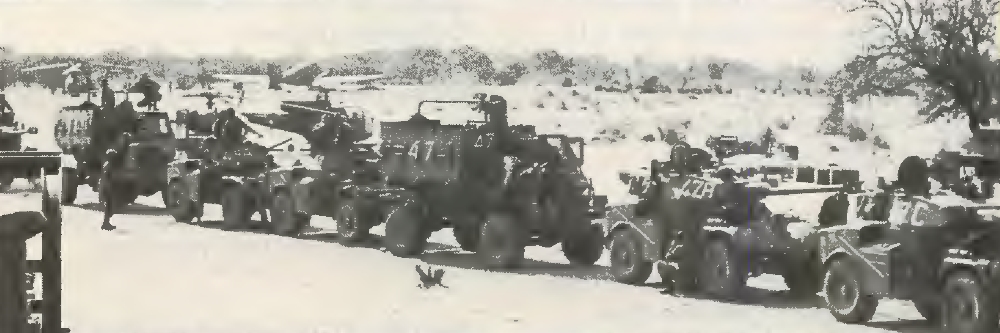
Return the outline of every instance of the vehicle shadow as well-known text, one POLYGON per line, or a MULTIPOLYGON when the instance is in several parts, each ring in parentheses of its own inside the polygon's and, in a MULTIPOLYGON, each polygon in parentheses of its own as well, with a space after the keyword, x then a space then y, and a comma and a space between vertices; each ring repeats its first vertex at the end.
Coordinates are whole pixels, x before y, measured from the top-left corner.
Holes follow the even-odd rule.
MULTIPOLYGON (((820 297, 814 297, 806 298, 793 296, 786 291, 776 291, 753 287, 747 287, 739 298, 735 299, 721 299, 697 293, 677 295, 666 291, 660 293, 667 294, 671 294, 679 297, 702 300, 707 300, 736 305, 753 306, 778 309, 804 309, 821 308, 820 297)), ((655 286, 664 287, 661 283, 655 286)))
POLYGON ((419 257, 423 261, 429 264, 434 265, 477 270, 492 271, 529 275, 544 275, 591 280, 611 280, 610 268, 602 266, 579 266, 547 262, 525 258, 520 268, 509 270, 494 270, 486 267, 476 253, 467 252, 453 246, 445 246, 443 249, 429 250, 419 257))
POLYGON ((898 332, 903 333, 937 333, 941 331, 932 325, 926 320, 894 320, 896 321, 874 322, 865 323, 864 326, 898 332))
POLYGON ((211 229, 234 232, 239 232, 259 234, 271 234, 273 233, 270 226, 260 221, 254 220, 239 226, 232 227, 224 223, 224 221, 218 220, 202 220, 201 223, 194 222, 186 224, 211 229))
MULTIPOLYGON (((522 267, 504 272, 528 275, 546 275, 584 279, 593 279, 610 280, 611 276, 608 267, 598 266, 577 266, 547 262, 530 259, 525 259, 522 267)), ((466 252, 455 246, 432 242, 428 242, 424 254, 414 257, 430 265, 489 271, 475 253, 466 252)), ((305 234, 296 238, 338 244, 346 247, 361 248, 368 248, 388 253, 383 243, 383 236, 371 235, 363 240, 355 242, 347 242, 342 239, 334 232, 322 232, 305 234)))
MULTIPOLYGON (((115 215, 133 215, 154 216, 167 214, 164 208, 155 207, 137 203, 134 203, 115 213, 115 215)), ((104 209, 100 203, 85 203, 87 204, 71 205, 74 207, 103 213, 104 209)))

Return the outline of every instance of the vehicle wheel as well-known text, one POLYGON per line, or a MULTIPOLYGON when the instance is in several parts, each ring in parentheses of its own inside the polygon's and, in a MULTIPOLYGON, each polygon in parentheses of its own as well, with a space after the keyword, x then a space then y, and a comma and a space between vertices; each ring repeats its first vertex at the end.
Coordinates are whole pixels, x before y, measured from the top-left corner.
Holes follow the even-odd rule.
POLYGON ((862 323, 870 321, 874 314, 878 305, 878 298, 866 294, 859 272, 846 260, 838 260, 830 264, 826 272, 823 285, 823 297, 827 307, 831 313, 838 321, 846 323, 862 323))
POLYGON ((562 242, 562 250, 566 258, 574 265, 594 265, 603 253, 604 245, 603 229, 590 224, 585 230, 579 231, 562 242))
POLYGON ((251 214, 249 209, 250 205, 250 201, 247 195, 240 186, 234 185, 224 190, 220 203, 223 211, 223 224, 228 228, 238 228, 244 226, 248 223, 251 214))
POLYGON ((925 301, 914 301, 914 304, 919 313, 929 322, 933 324, 940 324, 941 314, 943 312, 941 306, 938 302, 923 300, 925 301))
POLYGON ((641 244, 636 238, 630 229, 614 231, 610 252, 610 265, 612 275, 617 282, 633 285, 644 283, 649 277, 652 272, 653 264, 645 260, 643 254, 643 250, 641 244))
POLYGON ((72 205, 75 201, 77 196, 79 183, 79 177, 75 168, 62 168, 61 173, 62 189, 60 201, 64 205, 72 205))
POLYGON ((281 190, 277 192, 274 198, 274 203, 272 209, 271 220, 273 232, 279 235, 288 236, 296 236, 300 234, 304 227, 308 224, 312 216, 299 212, 295 208, 294 199, 288 191, 281 190))
POLYGON ((341 205, 336 214, 335 218, 337 222, 339 236, 349 242, 357 242, 365 238, 369 235, 369 228, 370 224, 365 223, 359 216, 359 212, 356 210, 352 201, 344 201, 341 205))
POLYGON ((996 301, 986 290, 985 286, 973 275, 963 272, 950 275, 946 281, 943 294, 945 300, 943 308, 942 326, 944 332, 955 333, 975 333, 996 332, 998 325, 998 309, 996 301))
POLYGON ((699 275, 699 285, 705 292, 711 296, 727 299, 735 298, 745 285, 748 275, 739 263, 739 260, 734 260, 729 244, 726 240, 711 240, 706 246, 704 252, 704 264, 699 275))
POLYGON ((464 224, 458 224, 454 226, 452 230, 455 238, 462 250, 469 251, 476 251, 479 240, 480 232, 478 223, 466 223, 464 224))
POLYGON ((196 216, 195 204, 185 193, 182 182, 178 181, 175 181, 170 183, 166 189, 162 191, 163 200, 167 209, 174 218, 176 222, 185 223, 190 223, 196 216))
POLYGON ((420 209, 421 207, 416 203, 408 203, 397 209, 389 216, 386 222, 386 229, 385 244, 389 252, 398 257, 409 257, 421 254, 424 251, 429 234, 426 230, 420 209))
POLYGON ((480 239, 477 252, 489 269, 512 269, 517 267, 521 264, 524 257, 525 241, 521 227, 516 221, 507 214, 497 213, 490 213, 480 227, 480 239))
POLYGON ((8 173, 2 173, 4 174, 0 174, 0 192, 4 192, 9 191, 14 180, 14 176, 12 174, 8 173))

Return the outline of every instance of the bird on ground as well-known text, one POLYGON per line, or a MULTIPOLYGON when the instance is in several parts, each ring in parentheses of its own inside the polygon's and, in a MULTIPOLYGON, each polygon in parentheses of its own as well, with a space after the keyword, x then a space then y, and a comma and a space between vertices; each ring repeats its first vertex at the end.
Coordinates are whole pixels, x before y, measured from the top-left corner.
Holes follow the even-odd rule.
POLYGON ((442 280, 444 273, 445 273, 443 269, 433 269, 429 265, 426 270, 426 271, 419 266, 421 265, 416 265, 415 268, 418 274, 421 283, 416 286, 419 288, 424 289, 428 289, 432 287, 437 286, 448 288, 442 284, 442 280))

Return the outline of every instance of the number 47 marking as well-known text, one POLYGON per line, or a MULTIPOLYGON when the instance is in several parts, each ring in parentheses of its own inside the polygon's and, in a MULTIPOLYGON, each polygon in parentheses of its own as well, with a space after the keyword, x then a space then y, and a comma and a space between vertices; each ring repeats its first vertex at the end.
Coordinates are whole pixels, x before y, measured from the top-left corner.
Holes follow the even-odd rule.
POLYGON ((409 155, 415 160, 420 160, 419 150, 421 143, 425 144, 427 147, 425 155, 423 159, 425 161, 429 161, 433 155, 433 149, 436 141, 419 141, 414 143, 413 143, 409 150, 408 156, 409 155))

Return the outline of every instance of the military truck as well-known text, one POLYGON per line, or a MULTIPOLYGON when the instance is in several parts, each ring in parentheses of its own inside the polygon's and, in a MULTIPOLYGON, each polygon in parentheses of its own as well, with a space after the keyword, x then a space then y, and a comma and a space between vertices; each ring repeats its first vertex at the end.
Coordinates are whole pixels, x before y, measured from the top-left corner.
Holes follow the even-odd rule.
POLYGON ((888 298, 911 300, 922 315, 945 332, 975 333, 996 331, 1000 320, 1000 308, 997 282, 1000 265, 1000 254, 995 250, 1000 234, 997 224, 1000 214, 1000 204, 989 198, 979 198, 947 190, 929 192, 927 167, 912 167, 922 160, 915 157, 903 162, 900 169, 900 181, 876 191, 848 194, 837 199, 835 217, 820 231, 821 241, 817 244, 824 270, 822 293, 827 307, 837 320, 848 323, 861 323, 871 320, 881 299, 888 298))
MULTIPOLYGON (((23 123, 14 121, 6 124, 0 124, 0 153, 13 152, 21 152, 36 151, 37 149, 25 146, 22 140, 24 135, 33 135, 38 133, 38 127, 28 127, 23 123)), ((0 170, 0 192, 9 190, 11 183, 17 178, 25 178, 34 184, 40 175, 33 169, 26 169, 16 168, 14 169, 0 170)))
POLYGON ((793 160, 797 160, 799 155, 799 150, 797 146, 780 143, 774 143, 770 145, 763 145, 758 142, 746 141, 740 140, 737 136, 727 135, 711 136, 706 142, 706 146, 713 151, 714 155, 719 159, 722 159, 743 154, 763 154, 771 156, 780 153, 788 157, 793 160))
POLYGON ((490 268, 513 269, 521 263, 527 245, 552 246, 560 242, 567 258, 574 264, 593 264, 603 252, 602 227, 593 222, 604 215, 602 203, 607 201, 594 195, 589 181, 580 170, 582 159, 582 140, 572 140, 566 137, 538 136, 532 126, 507 125, 506 102, 502 97, 494 95, 487 100, 455 101, 424 101, 418 104, 418 112, 409 121, 382 122, 381 175, 388 185, 404 189, 396 194, 402 201, 386 219, 386 241, 389 251, 398 256, 412 256, 423 252, 428 236, 434 231, 451 226, 462 248, 475 250, 490 268), (435 104, 463 104, 486 113, 485 121, 473 121, 463 125, 446 125, 426 117, 421 111, 435 104), (565 147, 575 141, 580 153, 570 153, 565 147))
MULTIPOLYGON (((142 112, 134 111, 129 100, 117 105, 117 112, 135 112, 135 123, 127 125, 125 129, 134 133, 134 139, 128 149, 125 165, 122 170, 115 170, 117 176, 131 183, 120 191, 114 191, 122 197, 117 200, 123 203, 131 203, 139 196, 150 196, 165 189, 167 184, 162 176, 175 153, 175 146, 173 130, 169 124, 169 115, 165 112, 142 112)), ((103 147, 93 141, 95 131, 103 131, 96 128, 94 119, 102 112, 108 112, 88 100, 77 106, 64 107, 59 111, 54 130, 56 143, 67 157, 63 159, 63 182, 62 203, 68 205, 75 202, 79 185, 87 185, 97 192, 103 168, 103 157, 111 142, 106 142, 103 147)))

